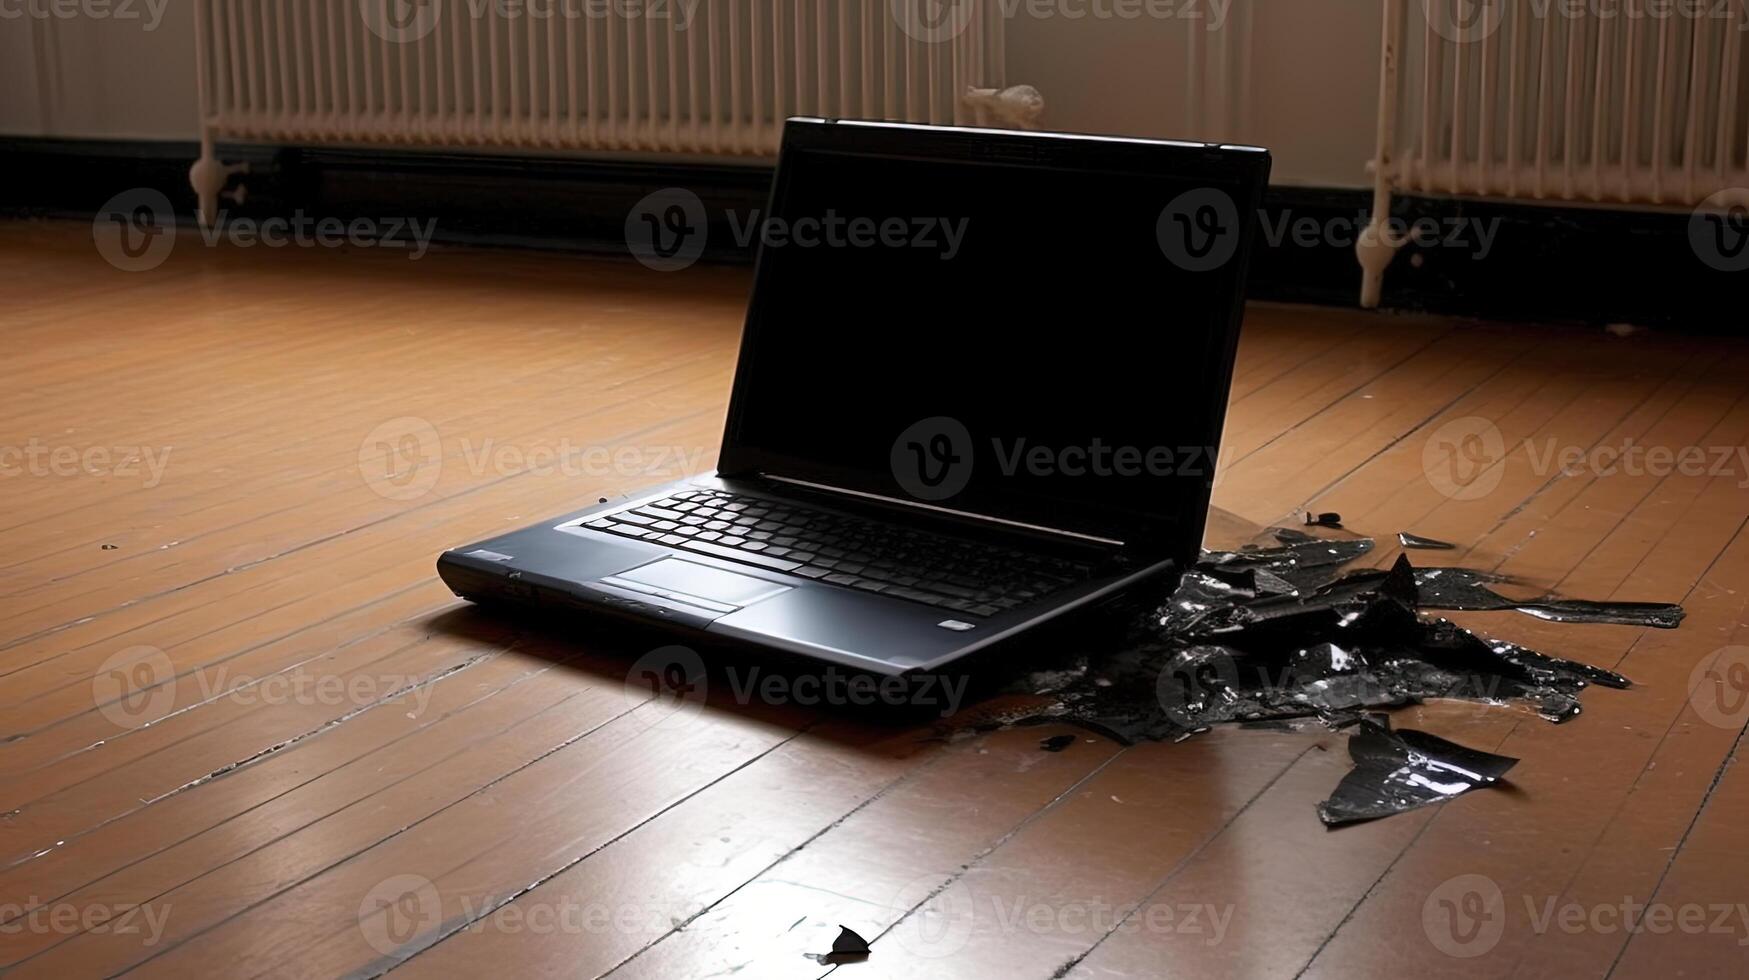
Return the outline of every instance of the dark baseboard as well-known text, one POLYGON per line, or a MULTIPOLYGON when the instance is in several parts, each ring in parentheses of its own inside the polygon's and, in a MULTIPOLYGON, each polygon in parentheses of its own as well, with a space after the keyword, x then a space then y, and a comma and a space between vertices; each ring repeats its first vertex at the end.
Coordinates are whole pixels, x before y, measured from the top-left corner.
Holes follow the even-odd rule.
MULTIPOLYGON (((246 203, 225 205, 231 215, 436 219, 435 241, 452 244, 512 246, 626 255, 625 222, 634 205, 651 192, 679 186, 698 195, 708 216, 707 261, 750 262, 753 248, 734 233, 767 204, 768 167, 591 160, 581 158, 341 148, 222 146, 221 159, 251 164, 246 203)), ((1397 197, 1392 218, 1428 233, 1399 252, 1385 276, 1385 308, 1488 318, 1598 323, 1624 322, 1701 332, 1739 332, 1736 321, 1722 317, 1742 283, 1700 260, 1689 238, 1689 214, 1425 197, 1397 197)), ((5 138, 0 143, 9 179, 0 186, 0 213, 89 220, 116 192, 142 187, 162 190, 181 214, 192 218, 195 206, 186 171, 199 152, 194 142, 5 138)), ((1250 278, 1252 298, 1336 306, 1356 306, 1361 276, 1351 243, 1370 206, 1370 191, 1280 186, 1269 189, 1250 278)))

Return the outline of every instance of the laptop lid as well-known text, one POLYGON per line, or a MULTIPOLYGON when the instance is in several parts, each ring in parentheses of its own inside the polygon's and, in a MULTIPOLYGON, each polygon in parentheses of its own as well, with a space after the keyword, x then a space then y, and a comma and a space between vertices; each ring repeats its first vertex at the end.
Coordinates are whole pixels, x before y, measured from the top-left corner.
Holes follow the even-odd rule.
POLYGON ((760 248, 720 462, 725 475, 764 474, 987 518, 1066 531, 1188 561, 1201 542, 1242 312, 1244 272, 1270 156, 1261 149, 1101 137, 792 118, 787 125, 768 212, 759 217, 760 248))

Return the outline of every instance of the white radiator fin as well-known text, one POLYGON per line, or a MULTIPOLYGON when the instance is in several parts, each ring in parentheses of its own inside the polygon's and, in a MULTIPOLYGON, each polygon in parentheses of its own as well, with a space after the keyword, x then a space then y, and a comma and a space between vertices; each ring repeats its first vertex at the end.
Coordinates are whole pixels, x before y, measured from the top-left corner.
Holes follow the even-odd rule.
POLYGON ((1745 115, 1745 10, 1736 0, 1678 3, 1658 0, 1383 0, 1380 98, 1372 223, 1356 247, 1363 272, 1361 304, 1378 305, 1385 269, 1401 243, 1389 239, 1386 223, 1393 191, 1615 204, 1692 206, 1749 184, 1749 121, 1745 115))
MULTIPOLYGON (((684 26, 671 16, 502 16, 499 0, 430 0, 397 9, 418 11, 421 19, 384 24, 381 13, 409 0, 200 0, 196 11, 203 118, 209 136, 266 141, 379 142, 443 146, 499 146, 726 155, 771 155, 789 115, 823 115, 939 123, 972 122, 960 98, 969 86, 1002 86, 1002 16, 998 0, 968 0, 969 23, 935 43, 902 30, 889 3, 870 0, 700 0, 684 26)), ((601 10, 608 5, 587 0, 549 0, 524 9, 601 10)), ((686 4, 662 3, 678 17, 686 4)))
POLYGON ((1409 3, 1398 49, 1396 138, 1385 148, 1386 175, 1405 190, 1560 200, 1689 205, 1718 190, 1744 184, 1748 135, 1741 98, 1746 33, 1741 3, 1703 3, 1704 16, 1678 16, 1689 5, 1650 0, 1592 3, 1567 16, 1563 0, 1486 0, 1481 20, 1463 22, 1455 18, 1476 0, 1415 0, 1409 3), (1466 41, 1452 39, 1459 22, 1472 25, 1466 41))

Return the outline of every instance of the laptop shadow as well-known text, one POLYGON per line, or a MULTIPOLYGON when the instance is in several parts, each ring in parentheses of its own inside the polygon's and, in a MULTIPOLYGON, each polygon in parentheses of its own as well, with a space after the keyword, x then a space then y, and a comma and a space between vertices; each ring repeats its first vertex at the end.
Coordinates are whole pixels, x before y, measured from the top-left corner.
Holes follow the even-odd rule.
POLYGON ((942 671, 887 677, 723 640, 709 635, 519 605, 469 603, 432 616, 424 623, 432 632, 541 661, 605 687, 634 711, 645 702, 659 702, 647 710, 672 710, 677 705, 756 723, 808 729, 811 737, 882 751, 946 739, 961 733, 991 730, 1032 714, 1049 698, 1025 689, 1024 681, 1037 672, 1073 668, 1088 649, 1123 642, 1124 627, 1133 622, 1121 607, 1074 616, 962 660, 942 671))

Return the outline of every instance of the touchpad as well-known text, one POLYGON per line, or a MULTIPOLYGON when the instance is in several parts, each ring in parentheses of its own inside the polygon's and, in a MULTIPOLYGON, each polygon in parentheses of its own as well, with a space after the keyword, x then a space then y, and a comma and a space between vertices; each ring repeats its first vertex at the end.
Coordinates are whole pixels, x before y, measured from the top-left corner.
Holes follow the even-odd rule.
POLYGON ((666 558, 620 573, 605 581, 617 580, 636 583, 658 594, 673 593, 678 599, 689 596, 735 607, 743 607, 786 591, 791 588, 751 576, 727 571, 676 558, 666 558))

